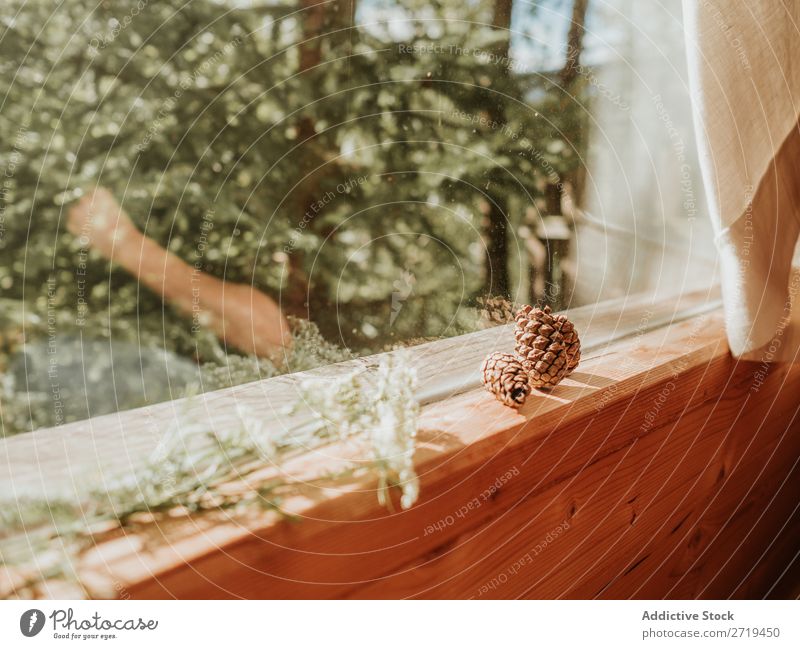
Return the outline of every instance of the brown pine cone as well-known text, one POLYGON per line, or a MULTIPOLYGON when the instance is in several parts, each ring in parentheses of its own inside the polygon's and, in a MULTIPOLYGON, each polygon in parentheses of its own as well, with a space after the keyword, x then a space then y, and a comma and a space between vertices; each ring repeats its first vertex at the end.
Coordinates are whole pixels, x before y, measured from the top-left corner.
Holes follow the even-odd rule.
POLYGON ((529 375, 531 385, 536 388, 549 388, 556 385, 573 371, 580 361, 580 341, 574 326, 566 316, 552 314, 550 307, 536 308, 526 305, 517 312, 515 334, 517 354, 529 375))
POLYGON ((487 390, 494 394, 503 404, 513 408, 519 408, 525 401, 531 389, 527 373, 520 362, 514 355, 500 352, 496 352, 489 355, 483 362, 481 370, 483 383, 487 390))

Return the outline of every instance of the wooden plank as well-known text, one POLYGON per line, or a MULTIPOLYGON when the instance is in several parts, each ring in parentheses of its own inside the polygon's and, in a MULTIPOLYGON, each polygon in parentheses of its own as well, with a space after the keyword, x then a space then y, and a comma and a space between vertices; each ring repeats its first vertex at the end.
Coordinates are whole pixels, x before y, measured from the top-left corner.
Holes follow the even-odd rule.
MULTIPOLYGON (((499 586, 489 593, 486 584, 499 577, 503 565, 512 566, 536 544, 546 549, 535 557, 545 563, 549 577, 526 580, 521 566, 516 567, 514 596, 589 596, 601 592, 606 582, 628 569, 642 543, 671 513, 670 520, 685 516, 680 503, 696 504, 696 497, 686 498, 686 483, 700 476, 719 476, 720 466, 709 464, 739 410, 745 378, 751 376, 752 368, 742 367, 740 375, 731 375, 732 363, 719 343, 719 322, 672 328, 673 340, 641 339, 641 347, 657 361, 646 375, 653 383, 633 390, 638 402, 655 403, 667 377, 658 368, 673 368, 662 355, 673 343, 690 340, 705 353, 693 356, 691 349, 678 356, 682 388, 658 410, 665 424, 638 436, 630 424, 648 415, 640 408, 623 407, 624 398, 604 407, 588 423, 580 405, 609 403, 602 390, 576 395, 576 401, 554 408, 545 401, 530 418, 543 428, 526 443, 514 443, 525 434, 524 428, 513 433, 511 439, 498 439, 498 432, 490 436, 494 446, 503 449, 496 463, 486 463, 487 448, 481 448, 482 435, 461 430, 464 447, 451 452, 446 461, 439 457, 434 472, 448 468, 449 487, 432 486, 427 514, 412 525, 408 512, 377 521, 338 534, 330 529, 324 543, 316 534, 285 549, 237 554, 235 558, 258 572, 258 581, 237 581, 235 595, 251 596, 258 592, 286 596, 342 596, 343 590, 355 597, 441 596, 462 597, 480 593, 499 596, 499 586), (448 526, 447 512, 457 512, 472 494, 481 494, 504 467, 508 470, 532 457, 534 466, 554 467, 550 476, 519 474, 492 495, 492 507, 484 510, 488 523, 481 524, 478 514, 462 524, 469 529, 466 542, 460 520, 448 526), (585 528, 574 521, 580 517, 597 530, 562 559, 555 551, 585 528), (375 578, 372 565, 385 566, 409 552, 423 557, 375 578), (433 544, 425 542, 425 530, 445 519, 445 528, 433 544), (639 511, 632 527, 632 504, 638 499, 653 503, 639 511), (557 541, 546 542, 564 521, 573 521, 557 541), (620 531, 634 528, 645 537, 629 533, 619 543, 620 531), (397 578, 422 586, 415 589, 398 585, 397 578), (417 529, 417 540, 396 532, 417 529), (592 430, 607 431, 601 441, 588 433, 592 430), (508 537, 527 526, 531 534, 517 534, 511 543, 508 537), (575 447, 576 436, 590 443, 575 447), (487 567, 483 574, 470 568, 475 565, 487 567), (600 518, 590 518, 590 502, 600 518), (625 431, 630 437, 615 437, 617 431, 625 431), (599 491, 608 498, 589 497, 599 491), (569 464, 582 457, 584 465, 569 464), (630 500, 632 486, 640 488, 630 500), (727 398, 718 399, 717 393, 727 392, 727 398), (620 449, 602 457, 608 448, 620 449), (671 486, 667 475, 677 476, 671 486), (457 499, 451 484, 458 484, 457 499), (570 419, 580 427, 570 429, 570 419), (588 494, 574 490, 582 486, 588 494), (551 439, 552 448, 542 441, 551 439)), ((215 583, 223 583, 231 563, 210 556, 198 566, 198 572, 215 583)), ((184 570, 152 584, 151 597, 169 592, 180 597, 184 570)), ((798 374, 788 386, 778 373, 770 379, 796 395, 798 374)), ((741 420, 738 446, 752 428, 752 420, 741 420)), ((466 419, 474 422, 479 413, 467 411, 466 419)), ((730 465, 733 450, 720 454, 730 465)), ((749 417, 764 417, 763 408, 749 417)), ((736 485, 747 484, 737 476, 736 485)))
MULTIPOLYGON (((796 463, 800 450, 800 425, 795 404, 792 412, 773 412, 767 419, 769 426, 754 436, 753 413, 749 412, 732 427, 701 477, 686 496, 693 508, 682 521, 681 531, 664 538, 653 538, 640 552, 647 557, 636 569, 613 584, 604 596, 625 596, 730 597, 757 565, 782 525, 792 516, 792 509, 797 503, 798 480, 796 463)), ((750 577, 750 587, 755 588, 755 579, 750 577)), ((793 379, 792 389, 797 389, 799 383, 793 379)), ((759 588, 767 591, 761 578, 759 588)))
POLYGON ((797 542, 800 537, 800 510, 798 510, 780 531, 777 537, 770 545, 767 553, 763 555, 757 567, 739 587, 734 596, 738 598, 747 598, 766 597, 772 599, 800 599, 800 549, 797 542), (781 567, 780 573, 776 569, 776 565, 781 567))
MULTIPOLYGON (((329 366, 312 371, 277 377, 204 394, 189 401, 181 399, 134 410, 117 413, 0 440, 0 492, 17 496, 23 494, 49 494, 63 496, 76 492, 87 475, 107 480, 140 466, 151 454, 166 430, 181 417, 206 421, 217 430, 237 425, 237 406, 243 406, 270 424, 276 435, 286 434, 303 421, 303 416, 285 413, 285 405, 296 400, 298 381, 308 377, 329 377, 345 371, 373 371, 381 359, 379 355, 329 366)), ((681 319, 688 313, 709 308, 718 302, 719 292, 715 288, 667 300, 654 301, 651 296, 638 295, 568 311, 582 335, 583 346, 591 353, 602 354, 613 340, 681 319)), ((479 369, 482 359, 491 351, 513 349, 513 336, 510 326, 502 326, 456 338, 420 345, 409 349, 410 361, 422 379, 418 395, 423 402, 439 401, 474 388, 479 384, 479 369)))
MULTIPOLYGON (((480 389, 461 394, 424 408, 420 447, 415 460, 422 484, 422 500, 409 511, 387 511, 378 505, 371 485, 360 481, 296 495, 285 506, 303 519, 296 523, 269 513, 213 514, 160 521, 109 536, 75 561, 78 572, 95 594, 117 593, 125 597, 570 597, 685 596, 758 591, 776 579, 776 569, 794 546, 788 540, 770 552, 768 537, 790 520, 797 498, 797 474, 790 471, 800 452, 796 414, 800 372, 786 368, 772 372, 756 398, 743 409, 755 368, 729 359, 720 314, 716 313, 645 333, 595 350, 572 377, 549 395, 538 394, 518 413, 501 406, 480 389), (536 550, 530 561, 520 559, 536 550)), ((291 472, 319 472, 319 454, 297 459, 291 472)), ((58 584, 48 584, 42 594, 59 595, 58 584)), ((332 448, 329 455, 346 454, 346 449, 332 448)))
MULTIPOLYGON (((463 530, 497 514, 518 484, 528 490, 543 489, 568 475, 575 475, 602 456, 629 445, 640 433, 642 413, 629 406, 635 398, 650 402, 658 397, 658 389, 675 371, 687 375, 687 385, 702 385, 702 375, 713 372, 724 352, 719 315, 652 332, 588 361, 573 378, 550 395, 534 398, 519 414, 501 406, 480 390, 425 409, 423 428, 430 431, 417 457, 425 501, 410 511, 388 514, 377 506, 373 493, 354 491, 316 503, 302 499, 292 507, 305 518, 299 525, 268 516, 222 520, 216 516, 165 522, 139 539, 130 536, 97 546, 80 564, 82 574, 112 572, 112 581, 125 584, 126 592, 138 596, 265 596, 337 596, 426 552, 433 551, 463 530), (440 533, 425 535, 426 528, 460 509, 469 493, 480 494, 511 466, 539 466, 547 469, 523 474, 498 491, 479 510, 440 533), (354 575, 354 557, 359 568, 354 575)), ((677 396, 661 406, 660 416, 676 416, 686 405, 677 396)))
MULTIPOLYGON (((514 515, 500 516, 452 543, 437 556, 422 560, 371 585, 351 592, 352 597, 388 596, 461 597, 624 597, 633 595, 646 583, 655 554, 682 528, 691 530, 707 500, 720 489, 719 477, 726 463, 731 463, 735 453, 745 454, 744 438, 757 412, 752 410, 732 431, 728 425, 741 400, 735 392, 718 401, 708 401, 681 416, 678 426, 674 420, 581 472, 574 480, 565 480, 531 499, 517 501, 514 515)), ((764 468, 764 452, 752 463, 726 476, 727 484, 743 490, 757 474, 753 466, 764 468)), ((669 583, 637 596, 662 598, 668 591, 669 583)), ((721 510, 734 510, 740 500, 721 499, 721 510)), ((771 466, 770 476, 786 477, 786 470, 771 466)), ((794 374, 793 389, 800 387, 800 374, 794 374)), ((780 439, 785 440, 783 435, 772 438, 772 452, 780 439)), ((773 456, 792 459, 791 453, 773 456)))

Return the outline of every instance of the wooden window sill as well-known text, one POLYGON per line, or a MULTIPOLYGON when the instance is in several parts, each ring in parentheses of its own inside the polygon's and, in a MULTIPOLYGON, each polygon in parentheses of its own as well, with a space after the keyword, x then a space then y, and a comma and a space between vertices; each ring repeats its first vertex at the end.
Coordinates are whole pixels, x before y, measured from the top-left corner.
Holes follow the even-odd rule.
MULTIPOLYGON (((573 316, 590 351, 573 376, 549 394, 536 393, 519 412, 503 407, 479 387, 440 400, 439 396, 471 384, 484 354, 511 346, 511 330, 503 328, 414 348, 414 359, 430 368, 421 390, 425 400, 415 461, 421 484, 420 501, 408 510, 388 510, 377 502, 374 485, 359 479, 334 485, 315 483, 280 504, 294 519, 263 511, 225 512, 162 519, 109 533, 73 562, 88 595, 132 598, 505 597, 700 597, 763 596, 774 582, 800 526, 795 511, 800 450, 797 415, 800 370, 775 366, 755 393, 751 388, 760 364, 733 361, 725 343, 721 312, 704 308, 715 295, 689 294, 677 302, 650 304, 643 299, 575 310, 573 316), (672 325, 670 313, 699 313, 672 325), (609 341, 620 329, 629 335, 624 340, 609 341)), ((81 473, 93 470, 117 471, 138 463, 151 452, 165 423, 178 414, 182 404, 172 402, 0 441, 0 488, 8 495, 34 490, 63 494, 81 473)), ((217 426, 230 425, 234 403, 242 403, 280 424, 279 404, 292 396, 295 378, 290 375, 206 395, 195 406, 217 426)), ((295 476, 320 475, 320 462, 334 470, 348 456, 346 447, 334 445, 294 460, 283 470, 295 476)), ((40 586, 43 597, 81 596, 68 584, 49 582, 40 586)), ((9 570, 0 574, 0 593, 12 593, 22 577, 9 570)), ((374 358, 355 362, 370 367, 374 358)))

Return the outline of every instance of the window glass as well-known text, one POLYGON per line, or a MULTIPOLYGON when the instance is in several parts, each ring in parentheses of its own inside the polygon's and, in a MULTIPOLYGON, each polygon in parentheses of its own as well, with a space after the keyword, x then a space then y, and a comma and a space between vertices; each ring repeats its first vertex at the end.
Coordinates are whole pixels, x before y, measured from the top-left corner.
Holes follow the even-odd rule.
POLYGON ((404 346, 455 336, 509 321, 515 303, 540 301, 562 309, 642 291, 661 295, 710 283, 714 262, 696 162, 683 52, 680 2, 636 3, 631 0, 468 0, 194 1, 189 3, 118 0, 53 3, 8 0, 0 29, 1 171, 0 218, 0 413, 5 436, 404 346))

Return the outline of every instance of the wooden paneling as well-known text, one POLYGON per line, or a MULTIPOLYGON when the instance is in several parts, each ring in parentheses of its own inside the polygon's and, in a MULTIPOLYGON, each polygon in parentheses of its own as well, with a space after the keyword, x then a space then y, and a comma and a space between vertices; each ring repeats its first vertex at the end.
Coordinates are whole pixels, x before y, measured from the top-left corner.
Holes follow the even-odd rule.
MULTIPOLYGON (((775 367, 758 391, 752 390, 757 364, 737 363, 728 355, 720 313, 715 312, 653 330, 595 350, 572 377, 549 394, 537 393, 519 413, 500 405, 482 390, 473 390, 425 407, 416 462, 421 479, 421 501, 407 511, 380 507, 372 485, 356 481, 333 489, 312 488, 283 503, 298 518, 289 520, 270 513, 211 514, 160 521, 108 537, 76 560, 77 572, 95 595, 115 592, 127 597, 273 597, 277 598, 502 597, 756 597, 770 594, 797 552, 800 437, 800 370, 775 367)), ((320 456, 299 459, 293 470, 303 471, 303 463, 319 468, 320 456)))

